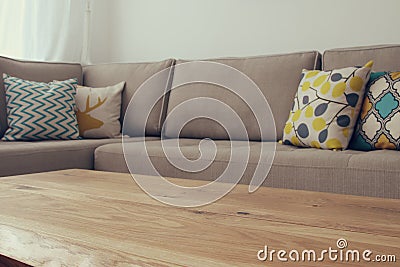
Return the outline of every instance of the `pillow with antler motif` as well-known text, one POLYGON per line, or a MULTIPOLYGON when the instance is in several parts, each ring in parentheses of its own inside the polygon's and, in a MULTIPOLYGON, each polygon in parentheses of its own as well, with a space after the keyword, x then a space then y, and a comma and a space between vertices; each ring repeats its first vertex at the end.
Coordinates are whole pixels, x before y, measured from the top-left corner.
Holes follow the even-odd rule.
POLYGON ((96 88, 80 86, 77 87, 76 100, 76 104, 77 108, 76 113, 79 129, 79 136, 87 138, 111 138, 120 136, 121 128, 120 120, 121 104, 121 94, 125 86, 125 82, 121 82, 121 83, 111 86, 100 88, 96 88))

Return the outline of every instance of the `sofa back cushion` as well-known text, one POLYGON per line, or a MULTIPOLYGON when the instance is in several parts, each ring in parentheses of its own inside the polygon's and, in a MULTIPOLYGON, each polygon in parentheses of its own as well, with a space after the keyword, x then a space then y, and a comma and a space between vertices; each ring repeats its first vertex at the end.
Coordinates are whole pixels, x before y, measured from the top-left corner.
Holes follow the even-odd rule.
MULTIPOLYGON (((132 97, 140 86, 147 80, 154 75, 172 66, 174 62, 173 58, 159 62, 143 63, 121 63, 105 64, 85 66, 84 71, 83 80, 84 86, 93 87, 102 87, 111 86, 120 82, 125 81, 125 88, 122 93, 121 118, 121 123, 123 122, 126 111, 132 97)), ((147 121, 146 128, 146 135, 156 136, 160 136, 160 126, 165 108, 165 98, 159 100, 151 112, 147 121)), ((162 92, 153 92, 160 95, 164 94, 168 80, 163 80, 163 84, 157 86, 156 90, 162 90, 162 92)), ((124 128, 129 135, 129 128, 131 128, 132 135, 135 135, 135 127, 134 122, 128 128, 125 124, 124 128)), ((136 101, 134 105, 140 105, 147 99, 141 99, 140 101, 136 101)), ((136 116, 141 114, 133 114, 136 116)), ((144 116, 148 114, 143 114, 144 116)))
POLYGON ((331 70, 337 68, 341 68, 355 66, 361 66, 370 60, 374 60, 373 71, 400 71, 400 61, 399 57, 400 53, 400 45, 381 45, 379 46, 369 46, 349 48, 343 48, 328 50, 324 52, 322 62, 322 70, 331 70))
MULTIPOLYGON (((66 80, 72 78, 77 78, 80 85, 82 82, 82 68, 80 64, 58 63, 35 62, 27 61, 20 61, 2 57, 0 57, 0 77, 1 77, 5 74, 27 80, 41 82, 51 82, 54 80, 66 80)), ((0 80, 0 137, 3 136, 8 127, 7 118, 5 91, 2 78, 0 80)))
MULTIPOLYGON (((257 85, 268 102, 275 120, 277 135, 278 139, 282 138, 284 125, 291 109, 292 100, 296 92, 301 78, 300 76, 303 69, 315 69, 320 67, 320 54, 314 51, 297 53, 243 58, 233 58, 201 60, 221 63, 227 65, 236 69, 248 76, 257 85)), ((203 97, 216 99, 230 106, 233 110, 241 119, 245 126, 249 140, 261 140, 260 128, 252 111, 240 97, 223 87, 217 85, 206 83, 193 83, 175 87, 176 83, 175 80, 182 80, 182 76, 193 75, 176 68, 174 72, 174 80, 172 85, 174 89, 170 92, 167 115, 168 115, 179 105, 187 100, 199 97, 203 97)), ((227 132, 219 123, 207 118, 199 118, 194 108, 190 110, 184 110, 182 116, 188 117, 188 112, 193 119, 184 126, 181 131, 177 131, 177 122, 168 118, 165 124, 164 133, 166 137, 171 138, 181 137, 186 138, 198 138, 229 139, 227 132)), ((247 136, 235 136, 235 139, 241 139, 246 140, 247 136)), ((182 112, 182 108, 180 111, 174 111, 174 117, 180 118, 176 112, 182 112)), ((188 62, 183 60, 178 60, 176 64, 188 62)))

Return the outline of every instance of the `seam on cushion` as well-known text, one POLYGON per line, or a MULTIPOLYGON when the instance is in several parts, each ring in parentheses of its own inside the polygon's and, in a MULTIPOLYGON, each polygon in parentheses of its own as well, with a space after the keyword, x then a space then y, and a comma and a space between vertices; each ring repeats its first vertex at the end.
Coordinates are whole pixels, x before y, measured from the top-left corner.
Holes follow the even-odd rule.
MULTIPOLYGON (((17 155, 8 155, 4 157, 6 158, 19 157, 23 156, 32 155, 44 154, 48 153, 61 152, 59 153, 65 152, 69 152, 78 151, 75 149, 65 149, 61 150, 55 150, 41 151, 29 153, 25 153, 17 155)), ((89 147, 85 147, 81 149, 78 150, 94 149, 96 148, 89 147)), ((0 158, 3 158, 3 156, 0 156, 0 158)))
POLYGON ((364 50, 362 51, 369 50, 374 50, 388 48, 394 48, 399 47, 400 49, 400 45, 396 44, 383 44, 385 45, 369 46, 352 47, 344 48, 338 48, 326 50, 323 52, 342 52, 351 51, 355 51, 364 50))
MULTIPOLYGON (((349 170, 347 169, 354 170, 362 171, 375 172, 381 172, 383 171, 393 173, 400 173, 400 170, 395 170, 377 169, 369 169, 350 167, 344 167, 346 168, 341 167, 337 167, 319 166, 301 166, 285 164, 273 164, 273 166, 286 167, 293 167, 307 169, 311 168, 322 169, 331 169, 336 170, 334 169, 349 170)), ((253 165, 255 165, 254 163, 253 165)))
POLYGON ((350 160, 352 159, 354 155, 352 155, 350 154, 348 159, 347 160, 346 168, 350 168, 349 165, 350 160))
MULTIPOLYGON (((400 172, 400 170, 396 170, 376 169, 375 170, 369 169, 350 167, 349 165, 350 161, 355 155, 349 155, 348 159, 347 160, 346 167, 340 167, 320 166, 304 166, 289 164, 275 163, 274 161, 273 165, 278 166, 286 167, 307 168, 331 169, 344 169, 342 170, 350 169, 355 170, 374 171, 383 171, 396 173, 400 172)), ((98 147, 95 152, 98 153, 110 154, 119 155, 124 155, 118 152, 101 151, 102 146, 115 145, 115 143, 112 144, 108 144, 98 147)), ((158 158, 166 158, 162 156, 153 155, 155 156, 151 156, 149 157, 158 158)), ((212 162, 228 162, 225 160, 215 160, 212 162)), ((249 163, 249 165, 253 165, 257 166, 255 164, 249 163)), ((294 151, 296 149, 294 149, 290 151, 294 151)), ((153 140, 156 141, 158 140, 153 140)))
POLYGON ((44 64, 55 65, 66 65, 77 66, 81 66, 82 69, 82 65, 80 63, 68 62, 56 62, 38 61, 34 61, 20 60, 7 57, 1 56, 0 57, 1 58, 7 60, 12 61, 16 63, 26 63, 41 64, 46 65, 44 64))
POLYGON ((162 96, 161 110, 157 127, 157 132, 161 135, 159 136, 163 136, 162 129, 162 125, 164 122, 167 116, 168 109, 169 103, 170 91, 172 87, 174 78, 175 67, 176 61, 177 60, 173 59, 171 65, 171 66, 167 67, 171 69, 170 70, 168 75, 168 79, 164 93, 163 98, 162 96))
POLYGON ((325 69, 325 58, 326 54, 330 52, 333 53, 349 52, 354 51, 367 51, 384 49, 391 48, 400 48, 400 45, 392 44, 394 45, 385 45, 372 47, 364 46, 366 47, 343 48, 339 48, 335 49, 325 50, 322 55, 322 69, 325 69))
MULTIPOLYGON (((28 144, 39 144, 43 145, 43 143, 48 144, 53 144, 65 142, 72 142, 77 143, 75 142, 89 143, 85 141, 104 140, 104 141, 117 140, 119 141, 123 139, 119 137, 114 137, 116 138, 102 139, 80 139, 60 140, 47 140, 49 139, 38 141, 0 141, 0 144, 0 148, 4 146, 10 145, 17 146, 24 146, 28 144), (3 145, 1 145, 1 144, 5 144, 3 145)), ((111 144, 122 143, 122 140, 121 142, 107 143, 103 144, 106 145, 111 144)))
MULTIPOLYGON (((318 166, 301 166, 286 164, 274 164, 273 162, 273 165, 280 166, 286 166, 295 167, 308 168, 312 167, 313 168, 332 168, 336 169, 336 167, 332 167, 318 166)), ((99 153, 119 154, 123 155, 122 154, 117 152, 111 152, 103 151, 99 153)), ((164 157, 155 155, 153 156, 148 156, 151 158, 158 158, 162 159, 166 157, 164 157)), ((227 162, 229 161, 223 160, 215 160, 212 162, 227 162)), ((345 169, 349 167, 341 168, 343 167, 338 167, 338 169, 340 168, 345 169)), ((250 163, 248 164, 250 165, 254 165, 256 164, 250 163)), ((207 161, 209 161, 208 159, 207 161)))
MULTIPOLYGON (((340 169, 344 170, 349 169, 355 170, 374 171, 375 172, 380 171, 378 172, 384 171, 388 171, 384 169, 375 169, 371 170, 367 169, 350 167, 346 166, 347 167, 338 167, 320 166, 304 166, 285 164, 277 164, 273 163, 273 165, 277 166, 288 167, 292 167, 310 169, 308 168, 325 169, 340 169)), ((388 172, 400 173, 400 170, 390 170, 388 172)), ((226 162, 228 161, 220 160, 216 160, 213 162, 226 162)), ((151 157, 164 158, 166 157, 153 156, 149 156, 151 157)), ((255 164, 250 163, 249 165, 251 165, 258 166, 255 164)))
POLYGON ((105 154, 119 155, 123 156, 124 155, 123 153, 111 152, 104 151, 98 150, 96 148, 95 154, 102 154, 100 153, 105 154))
MULTIPOLYGON (((24 152, 21 153, 23 154, 15 155, 7 155, 6 158, 13 157, 18 157, 26 155, 33 155, 46 153, 55 152, 61 152, 61 153, 65 151, 71 152, 72 151, 82 150, 89 149, 96 149, 102 146, 101 144, 98 146, 82 146, 76 149, 61 149, 63 150, 58 149, 54 149, 42 151, 36 151, 28 153, 24 152)), ((4 157, 0 155, 0 158, 4 157)))
POLYGON ((253 59, 271 57, 279 57, 291 55, 313 54, 318 53, 320 53, 318 51, 314 50, 310 51, 299 52, 285 53, 278 54, 266 55, 251 56, 243 57, 226 57, 216 58, 196 59, 197 60, 182 59, 180 58, 176 60, 179 61, 190 61, 188 62, 195 61, 203 61, 222 60, 233 60, 237 59, 238 60, 249 59, 253 59))
MULTIPOLYGON (((400 173, 400 170, 396 170, 376 169, 368 169, 349 167, 348 165, 345 167, 339 167, 319 166, 302 166, 286 164, 278 163, 273 163, 273 166, 297 168, 307 169, 311 168, 320 169, 331 169, 336 170, 334 169, 349 170, 347 169, 354 170, 358 170, 372 172, 379 172, 383 171, 393 173, 400 173)), ((110 154, 117 155, 124 155, 121 153, 115 152, 101 151, 96 149, 96 153, 110 154)), ((216 162, 219 163, 223 162, 227 162, 228 161, 220 160, 216 160, 212 162, 216 162)), ((150 156, 150 158, 164 158, 166 157, 156 156, 150 156)), ((257 166, 258 165, 254 164, 250 163, 249 165, 257 166)))
MULTIPOLYGON (((312 69, 316 70, 318 65, 318 63, 319 61, 322 61, 322 55, 317 51, 315 51, 315 55, 314 68, 312 69)), ((322 66, 322 62, 321 62, 321 66, 322 66)))
POLYGON ((168 63, 168 61, 171 61, 176 59, 170 58, 159 61, 151 61, 145 62, 147 61, 141 62, 132 62, 120 63, 116 62, 112 63, 102 63, 98 64, 86 65, 82 66, 84 70, 87 69, 91 68, 100 67, 105 66, 103 67, 116 65, 119 66, 137 65, 156 64, 162 63, 164 62, 168 63))
MULTIPOLYGON (((8 159, 12 159, 10 160, 17 159, 21 159, 21 155, 14 155, 16 156, 10 156, 6 158, 8 159)), ((30 154, 26 154, 23 156, 36 156, 36 154, 32 154, 34 153, 30 154)), ((70 152, 75 152, 73 151, 67 151, 70 152)), ((94 153, 89 153, 92 154, 94 153)))

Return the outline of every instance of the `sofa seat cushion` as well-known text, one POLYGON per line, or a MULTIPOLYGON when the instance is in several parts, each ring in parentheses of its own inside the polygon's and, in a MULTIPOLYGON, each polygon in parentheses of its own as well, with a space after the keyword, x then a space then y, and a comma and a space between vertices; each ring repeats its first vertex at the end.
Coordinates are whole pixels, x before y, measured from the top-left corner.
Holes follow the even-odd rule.
MULTIPOLYGON (((400 161, 400 153, 393 151, 377 151, 365 152, 349 150, 343 151, 334 151, 309 148, 299 148, 277 144, 274 161, 270 173, 262 185, 273 187, 306 190, 377 197, 400 198, 399 186, 400 178, 400 165, 394 163, 400 161)), ((177 169, 168 161, 163 152, 160 141, 150 141, 146 144, 151 161, 162 176, 206 180, 215 180, 226 168, 231 152, 229 141, 214 141, 218 149, 215 160, 207 169, 197 173, 190 173, 177 169)), ((95 150, 95 169, 99 170, 128 173, 129 171, 126 165, 121 144, 108 144, 95 150)), ((240 183, 249 183, 257 166, 261 147, 260 142, 250 142, 251 153, 248 165, 240 183)), ((196 139, 180 139, 181 151, 188 159, 197 159, 200 155, 198 147, 200 140, 196 139)), ((133 143, 126 145, 125 149, 131 156, 144 157, 138 151, 138 144, 133 143)), ((145 169, 138 165, 133 171, 140 174, 147 174, 145 169)), ((266 143, 264 149, 271 150, 273 143, 266 143)), ((163 145, 167 150, 169 145, 167 140, 163 145)))
POLYGON ((93 159, 94 151, 97 147, 105 144, 121 142, 121 139, 99 139, 97 140, 62 140, 64 141, 55 140, 32 142, 4 142, 0 141, 0 176, 6 176, 30 173, 74 168, 89 169, 93 169, 93 159))
POLYGON ((307 190, 376 197, 395 198, 400 198, 400 166, 394 162, 399 162, 400 158, 400 153, 385 150, 379 151, 364 152, 351 150, 339 151, 335 151, 312 149, 304 149, 292 148, 288 151, 286 146, 284 149, 278 149, 271 171, 265 184, 277 187, 307 190))
MULTIPOLYGON (((128 168, 125 162, 122 143, 115 144, 106 144, 99 147, 95 150, 94 155, 95 158, 94 167, 95 170, 104 171, 125 173, 129 172, 128 168)), ((124 142, 132 142, 141 141, 144 139, 140 137, 136 137, 134 138, 124 139, 124 142)), ((152 141, 157 141, 161 139, 158 137, 146 137, 145 140, 149 142, 152 141)), ((134 150, 134 146, 129 146, 129 150, 132 147, 134 150)))
MULTIPOLYGON (((396 173, 400 183, 400 164, 398 164, 400 161, 400 152, 392 150, 378 150, 366 152, 361 152, 357 151, 349 150, 352 156, 348 164, 349 168, 360 170, 366 170, 384 175, 392 173, 396 173)), ((400 186, 397 184, 397 190, 400 190, 400 186)))

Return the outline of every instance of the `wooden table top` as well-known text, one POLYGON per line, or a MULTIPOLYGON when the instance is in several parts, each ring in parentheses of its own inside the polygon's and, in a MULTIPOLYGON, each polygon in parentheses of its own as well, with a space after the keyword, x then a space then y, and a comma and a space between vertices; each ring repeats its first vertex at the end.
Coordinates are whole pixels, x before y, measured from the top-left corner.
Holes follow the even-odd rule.
MULTIPOLYGON (((154 200, 140 190, 130 175, 80 170, 64 171, 0 178, 0 255, 32 266, 288 266, 397 266, 400 259, 400 200, 371 198, 282 189, 262 188, 252 194, 248 193, 247 186, 239 185, 229 194, 215 203, 198 208, 180 208, 165 205, 154 200), (377 255, 396 255, 398 263, 357 262, 333 262, 326 257, 324 262, 280 262, 274 254, 274 260, 260 261, 256 255, 267 245, 269 249, 291 251, 315 250, 319 256, 319 252, 330 247, 338 250, 336 242, 340 237, 347 240, 349 250, 373 250, 372 260, 377 255)), ((200 181, 176 179, 175 182, 189 186, 199 185, 200 181)))

